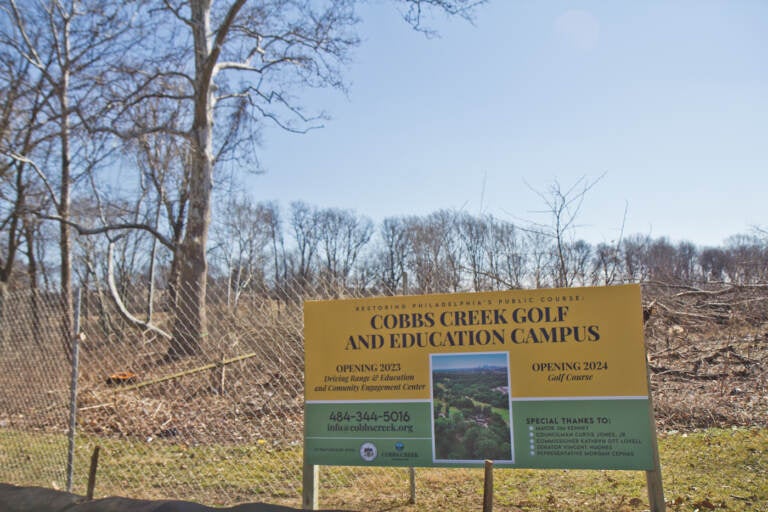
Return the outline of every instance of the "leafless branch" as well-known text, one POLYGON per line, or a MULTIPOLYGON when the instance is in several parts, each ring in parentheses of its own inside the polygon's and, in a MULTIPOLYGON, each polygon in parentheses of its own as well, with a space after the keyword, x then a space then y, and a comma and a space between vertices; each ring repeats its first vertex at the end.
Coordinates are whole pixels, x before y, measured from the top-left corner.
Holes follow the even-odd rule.
POLYGON ((127 223, 111 224, 93 228, 89 228, 67 219, 64 219, 57 215, 41 214, 37 214, 38 217, 63 223, 75 229, 81 235, 91 235, 104 234, 116 231, 123 231, 131 229, 145 231, 151 234, 166 247, 171 250, 175 250, 175 245, 166 237, 160 233, 153 227, 142 223, 127 223))
POLYGON ((22 155, 17 154, 13 152, 7 153, 13 159, 28 165, 32 168, 41 180, 53 203, 58 207, 57 195, 42 169, 37 164, 35 161, 22 155))
POLYGON ((108 246, 108 253, 107 257, 108 261, 107 270, 108 287, 112 298, 121 315, 128 321, 137 326, 155 333, 166 339, 171 339, 171 335, 153 324, 141 320, 132 315, 128 310, 120 297, 115 280, 114 273, 113 253, 114 251, 114 241, 110 240, 108 246))

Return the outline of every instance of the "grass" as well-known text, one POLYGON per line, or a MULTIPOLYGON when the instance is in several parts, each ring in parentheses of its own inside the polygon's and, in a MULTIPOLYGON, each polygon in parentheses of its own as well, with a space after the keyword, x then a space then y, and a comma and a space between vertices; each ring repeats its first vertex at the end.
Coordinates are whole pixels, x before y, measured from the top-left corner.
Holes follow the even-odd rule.
MULTIPOLYGON (((216 505, 216 496, 226 495, 238 501, 260 501, 300 506, 301 446, 279 449, 268 444, 221 446, 188 446, 161 441, 150 443, 89 437, 79 439, 76 461, 75 492, 84 494, 92 447, 98 443, 101 451, 96 487, 96 496, 117 495, 146 498, 168 497, 169 483, 175 491, 174 497, 216 505), (273 480, 276 471, 286 483, 285 489, 261 489, 259 482, 273 480)), ((768 430, 753 428, 728 428, 664 434, 659 440, 666 500, 670 511, 718 510, 736 512, 768 512, 768 430)), ((409 506, 407 470, 391 468, 359 468, 354 479, 332 467, 322 467, 320 501, 322 507, 372 511, 396 510, 409 512, 481 510, 483 469, 416 468, 417 503, 409 506)), ((541 470, 494 470, 494 511, 606 511, 629 512, 648 509, 644 472, 618 471, 541 470)), ((66 453, 66 439, 62 436, 0 429, 0 481, 26 485, 61 486, 61 469, 41 477, 41 468, 32 464, 56 449, 58 453, 66 453)), ((63 455, 51 458, 59 468, 63 455)))

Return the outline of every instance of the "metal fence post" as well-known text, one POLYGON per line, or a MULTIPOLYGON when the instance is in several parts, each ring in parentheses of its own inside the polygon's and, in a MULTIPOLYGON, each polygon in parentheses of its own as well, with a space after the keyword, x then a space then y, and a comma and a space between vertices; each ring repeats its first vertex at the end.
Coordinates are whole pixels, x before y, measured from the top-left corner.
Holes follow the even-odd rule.
POLYGON ((319 505, 319 466, 303 463, 303 481, 302 502, 304 510, 317 510, 319 505))
POLYGON ((81 299, 81 292, 79 288, 76 297, 76 302, 75 306, 72 339, 72 362, 70 386, 68 447, 66 471, 67 473, 67 482, 66 486, 67 492, 72 492, 73 482, 75 440, 77 415, 77 389, 79 370, 80 315, 81 299))

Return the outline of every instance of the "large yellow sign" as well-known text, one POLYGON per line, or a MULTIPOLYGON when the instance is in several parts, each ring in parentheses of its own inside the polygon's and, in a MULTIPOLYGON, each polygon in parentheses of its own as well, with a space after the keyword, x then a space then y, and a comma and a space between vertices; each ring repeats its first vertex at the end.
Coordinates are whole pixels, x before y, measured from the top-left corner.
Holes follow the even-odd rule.
POLYGON ((354 463, 426 465, 479 462, 486 454, 456 450, 450 445, 477 438, 504 448, 490 458, 515 467, 647 467, 650 462, 643 448, 650 443, 649 404, 639 285, 613 287, 525 290, 483 293, 385 297, 355 300, 313 301, 305 303, 305 388, 308 456, 317 463, 354 463), (597 436, 617 441, 599 450, 602 442, 586 443, 597 436), (380 445, 400 436, 393 449, 380 451, 380 445), (419 447, 410 453, 405 446, 419 447))

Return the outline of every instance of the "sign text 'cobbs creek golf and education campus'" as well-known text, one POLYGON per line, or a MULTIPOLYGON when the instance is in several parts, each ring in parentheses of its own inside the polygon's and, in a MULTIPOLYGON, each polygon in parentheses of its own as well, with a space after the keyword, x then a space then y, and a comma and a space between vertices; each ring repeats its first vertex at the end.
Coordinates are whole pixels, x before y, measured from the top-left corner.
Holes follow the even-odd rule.
POLYGON ((304 304, 305 344, 305 463, 313 465, 440 466, 476 466, 492 459, 498 467, 539 468, 652 469, 654 432, 649 401, 640 290, 638 285, 607 287, 527 290, 458 294, 386 297, 348 300, 309 301, 304 304))

